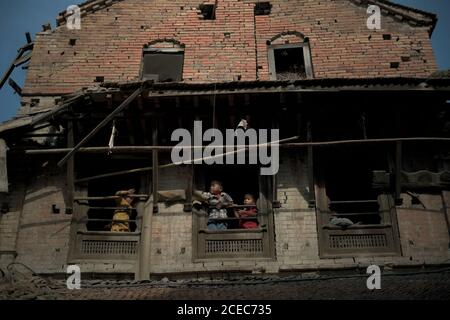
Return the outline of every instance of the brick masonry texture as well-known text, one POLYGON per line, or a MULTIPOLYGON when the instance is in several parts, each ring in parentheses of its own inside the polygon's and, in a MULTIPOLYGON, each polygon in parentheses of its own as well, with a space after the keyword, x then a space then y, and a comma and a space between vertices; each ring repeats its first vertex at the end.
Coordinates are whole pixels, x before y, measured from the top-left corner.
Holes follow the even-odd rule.
POLYGON ((423 194, 419 197, 426 209, 421 205, 416 205, 412 204, 409 195, 403 195, 404 201, 403 207, 397 208, 397 213, 401 235, 402 246, 404 251, 404 255, 413 259, 417 257, 443 257, 448 256, 449 248, 449 237, 443 209, 442 196, 430 194, 423 194))
MULTIPOLYGON (((171 39, 186 46, 183 76, 185 82, 233 81, 238 75, 243 80, 269 80, 268 53, 267 42, 283 33, 300 33, 310 40, 313 67, 315 78, 352 77, 426 77, 437 69, 427 27, 413 27, 405 22, 396 21, 390 16, 382 16, 382 30, 368 30, 366 26, 367 15, 365 6, 357 6, 352 1, 280 0, 271 1, 273 7, 270 15, 254 17, 254 1, 233 0, 219 1, 215 20, 203 20, 198 9, 199 1, 161 1, 128 0, 119 2, 83 17, 81 30, 68 30, 65 25, 37 34, 31 63, 23 92, 28 95, 68 93, 93 85, 96 76, 103 76, 106 81, 127 81, 138 80, 141 66, 142 50, 145 45, 154 41, 156 47, 174 43, 163 40, 171 39), (391 62, 400 62, 399 68, 391 68, 391 62), (383 40, 383 34, 391 34, 390 40, 383 40), (77 39, 74 45, 70 43, 70 39, 77 39)), ((303 42, 303 38, 293 35, 278 37, 272 44, 303 42)))
POLYGON ((65 177, 60 175, 46 175, 38 176, 29 181, 24 197, 23 207, 20 219, 20 226, 17 238, 17 255, 16 262, 20 262, 33 267, 36 272, 58 272, 65 271, 64 266, 66 263, 69 240, 69 236, 71 216, 64 215, 64 211, 66 206, 65 193, 65 177), (60 214, 55 214, 51 211, 53 203, 60 210, 60 214))

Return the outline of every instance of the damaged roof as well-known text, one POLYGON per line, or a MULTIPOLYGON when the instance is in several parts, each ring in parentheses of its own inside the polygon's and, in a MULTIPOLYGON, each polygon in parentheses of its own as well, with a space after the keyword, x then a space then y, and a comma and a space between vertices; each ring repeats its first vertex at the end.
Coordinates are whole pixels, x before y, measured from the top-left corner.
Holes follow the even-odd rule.
MULTIPOLYGON (((414 26, 425 26, 429 27, 429 31, 430 37, 437 23, 437 15, 433 13, 428 12, 402 5, 386 0, 347 0, 356 5, 366 7, 371 4, 379 6, 381 9, 383 14, 389 15, 400 21, 405 21, 414 26)), ((126 0, 87 0, 79 5, 82 17, 106 8, 114 4, 115 3, 124 1, 126 0)), ((64 25, 70 15, 66 10, 59 13, 59 14, 56 20, 57 26, 64 25)))
POLYGON ((144 86, 147 97, 165 97, 206 95, 217 94, 278 93, 297 92, 332 92, 345 91, 349 92, 356 91, 433 91, 450 92, 450 78, 447 71, 446 73, 437 73, 429 78, 407 78, 403 77, 395 78, 338 78, 308 79, 292 81, 242 81, 211 83, 185 83, 181 82, 159 83, 153 83, 153 81, 123 82, 108 82, 74 93, 62 100, 60 104, 42 111, 38 114, 25 116, 12 119, 0 124, 0 135, 7 131, 34 125, 48 120, 63 112, 75 103, 89 97, 94 100, 98 97, 117 92, 128 92, 144 86))
MULTIPOLYGON (((188 83, 180 82, 154 83, 150 81, 126 82, 106 82, 95 88, 102 88, 109 89, 113 88, 128 89, 134 89, 141 85, 145 84, 150 91, 157 91, 163 93, 167 91, 174 90, 180 91, 182 90, 195 91, 214 90, 212 91, 229 90, 236 92, 247 89, 273 89, 282 91, 284 89, 289 88, 301 91, 302 89, 321 90, 326 91, 327 89, 338 90, 353 90, 366 89, 373 90, 380 89, 405 88, 420 90, 427 88, 431 90, 444 87, 450 91, 450 78, 445 73, 441 76, 436 76, 428 78, 387 77, 365 78, 322 78, 279 81, 262 81, 258 80, 254 81, 240 81, 209 83, 188 83)), ((93 89, 87 89, 88 91, 93 89)))

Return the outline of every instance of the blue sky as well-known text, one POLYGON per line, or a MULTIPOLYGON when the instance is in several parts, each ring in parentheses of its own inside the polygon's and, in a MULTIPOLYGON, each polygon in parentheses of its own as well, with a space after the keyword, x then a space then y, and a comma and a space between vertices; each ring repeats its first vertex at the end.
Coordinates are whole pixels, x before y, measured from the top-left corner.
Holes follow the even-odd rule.
MULTIPOLYGON (((54 28, 56 15, 70 5, 80 2, 82 0, 0 0, 0 39, 2 39, 0 53, 0 75, 4 72, 11 62, 17 53, 17 49, 26 43, 25 32, 29 31, 34 39, 35 33, 41 31, 42 25, 48 22, 50 22, 54 28)), ((438 14, 439 20, 437 27, 432 38, 434 48, 438 63, 440 69, 450 69, 450 0, 395 0, 395 2, 438 14)), ((0 91, 0 122, 4 121, 11 118, 15 115, 20 104, 20 100, 7 83, 0 91)), ((23 84, 26 72, 19 68, 12 74, 12 78, 21 85, 23 84)))

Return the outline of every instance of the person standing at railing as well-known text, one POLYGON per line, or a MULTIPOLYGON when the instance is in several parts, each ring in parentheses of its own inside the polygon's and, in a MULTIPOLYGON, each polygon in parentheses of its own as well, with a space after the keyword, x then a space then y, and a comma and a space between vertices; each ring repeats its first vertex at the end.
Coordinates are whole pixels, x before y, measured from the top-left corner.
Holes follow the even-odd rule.
POLYGON ((257 213, 256 202, 254 196, 250 194, 246 194, 244 197, 244 205, 247 206, 244 210, 236 210, 234 215, 238 218, 247 218, 245 219, 240 219, 239 222, 239 228, 246 229, 253 229, 258 228, 258 220, 256 219, 257 213), (255 217, 255 219, 249 219, 253 217, 255 217))
POLYGON ((119 197, 116 200, 117 207, 121 207, 114 212, 113 221, 111 227, 111 232, 130 232, 129 222, 132 209, 132 205, 134 198, 131 196, 136 193, 134 189, 119 191, 115 195, 119 197))
POLYGON ((221 182, 216 180, 211 182, 209 192, 200 192, 196 191, 195 194, 200 196, 201 199, 209 206, 208 211, 208 219, 207 226, 209 230, 224 230, 228 229, 228 224, 226 220, 228 217, 228 213, 227 208, 233 205, 233 200, 227 193, 223 192, 223 187, 221 182))

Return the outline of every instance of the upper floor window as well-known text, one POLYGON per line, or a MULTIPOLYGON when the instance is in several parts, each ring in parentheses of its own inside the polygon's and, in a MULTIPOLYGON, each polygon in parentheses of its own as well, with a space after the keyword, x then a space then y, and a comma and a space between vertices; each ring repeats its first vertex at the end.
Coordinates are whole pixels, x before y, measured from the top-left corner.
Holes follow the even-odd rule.
POLYGON ((141 72, 141 80, 153 80, 156 82, 178 82, 182 81, 182 77, 184 60, 184 50, 180 48, 146 48, 143 52, 143 56, 141 72))
POLYGON ((280 45, 273 45, 269 46, 269 60, 270 76, 271 80, 295 80, 311 78, 313 77, 312 65, 310 51, 308 42, 280 45))

